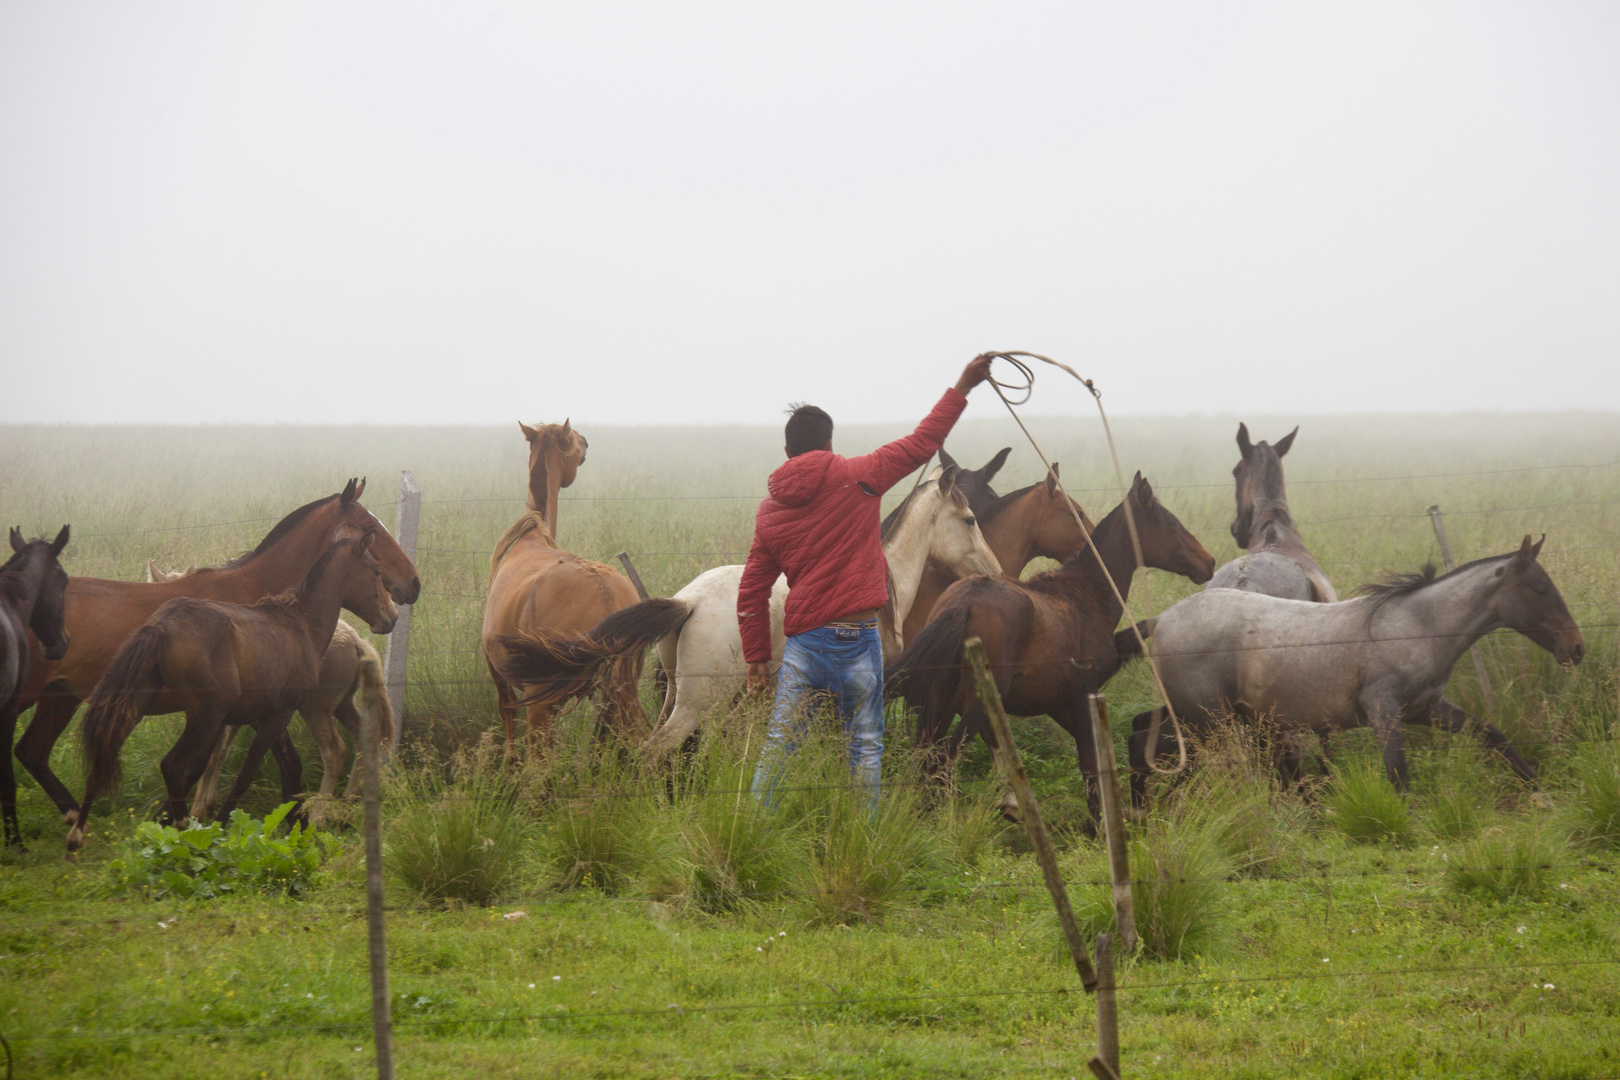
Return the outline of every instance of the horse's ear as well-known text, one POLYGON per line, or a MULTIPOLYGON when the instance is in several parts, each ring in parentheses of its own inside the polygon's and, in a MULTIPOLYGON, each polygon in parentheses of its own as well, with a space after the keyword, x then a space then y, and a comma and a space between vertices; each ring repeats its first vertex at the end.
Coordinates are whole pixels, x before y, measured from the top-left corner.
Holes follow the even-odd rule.
POLYGON ((25 546, 25 542, 20 531, 17 527, 11 527, 9 534, 9 538, 11 546, 14 552, 19 551, 25 546))
POLYGON ((1530 553, 1533 558, 1538 558, 1545 540, 1545 534, 1530 548, 1530 553))
POLYGON ((956 465, 955 460, 941 447, 938 452, 939 460, 942 465, 956 465))
POLYGON ((535 441, 539 436, 538 430, 527 425, 519 420, 518 424, 527 441, 531 443, 535 441))
POLYGON ((952 493, 959 470, 959 466, 953 465, 942 466, 938 480, 938 487, 941 494, 948 495, 952 493))
POLYGON ((566 418, 561 427, 561 434, 565 436, 569 435, 571 431, 571 419, 566 418))
POLYGON ((1514 568, 1522 571, 1535 561, 1536 556, 1539 551, 1540 545, 1533 542, 1532 534, 1525 534, 1520 549, 1514 554, 1514 568))
POLYGON ((361 477, 356 488, 354 498, 358 499, 362 496, 365 490, 367 477, 361 477))
POLYGON ((59 557, 69 542, 70 536, 70 527, 64 524, 57 536, 52 542, 51 547, 51 552, 53 557, 59 557))
POLYGON ((1059 471, 1059 462, 1053 462, 1044 481, 1048 497, 1052 497, 1056 495, 1058 489, 1059 471))
POLYGON ((351 477, 340 496, 341 505, 346 508, 355 501, 356 495, 357 479, 351 477))
POLYGON ((1000 451, 984 466, 978 471, 982 480, 987 483, 995 476, 1004 465, 1011 451, 1012 447, 1006 447, 1000 451))
POLYGON ((358 550, 363 554, 369 551, 375 540, 375 533, 369 530, 361 534, 358 550))
POLYGON ((1294 430, 1282 439, 1273 444, 1273 448, 1279 458, 1283 456, 1288 452, 1299 429, 1297 425, 1294 430))
POLYGON ((1247 457, 1252 449, 1252 444, 1246 423, 1240 422, 1239 428, 1237 434, 1237 444, 1243 457, 1247 457))
POLYGON ((941 477, 946 467, 944 464, 935 464, 930 470, 927 479, 929 481, 938 481, 941 477))
POLYGON ((155 559, 148 559, 147 564, 147 583, 155 583, 159 581, 159 572, 157 568, 155 559))
POLYGON ((1149 481, 1138 470, 1131 490, 1136 496, 1138 502, 1145 506, 1152 504, 1154 497, 1154 493, 1149 481))

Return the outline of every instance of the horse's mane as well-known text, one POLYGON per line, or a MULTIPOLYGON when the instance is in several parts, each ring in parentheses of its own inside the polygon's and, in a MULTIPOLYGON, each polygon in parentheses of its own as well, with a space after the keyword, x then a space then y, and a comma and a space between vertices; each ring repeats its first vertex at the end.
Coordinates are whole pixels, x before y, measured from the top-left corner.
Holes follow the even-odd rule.
POLYGON ((316 510, 342 496, 335 494, 314 501, 296 509, 279 521, 261 541, 256 548, 222 564, 218 569, 235 569, 247 563, 257 556, 269 550, 316 510))
POLYGON ((503 559, 517 540, 531 532, 538 530, 544 542, 549 546, 556 547, 542 511, 528 510, 510 526, 496 543, 490 560, 489 580, 492 581, 503 559))
POLYGON ((1495 563, 1514 556, 1510 554, 1484 557, 1459 566, 1445 574, 1437 576, 1435 565, 1431 562, 1425 562, 1419 571, 1410 573, 1390 573, 1380 580, 1362 585, 1355 591, 1355 595, 1363 595, 1375 598, 1374 610, 1392 599, 1407 596, 1481 565, 1495 563))

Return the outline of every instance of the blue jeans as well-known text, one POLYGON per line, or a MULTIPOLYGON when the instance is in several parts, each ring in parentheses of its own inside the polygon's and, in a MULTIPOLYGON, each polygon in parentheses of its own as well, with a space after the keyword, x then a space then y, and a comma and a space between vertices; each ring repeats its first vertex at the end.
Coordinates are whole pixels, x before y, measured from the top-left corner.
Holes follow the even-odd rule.
POLYGON ((884 729, 882 648, 875 622, 855 630, 826 626, 788 637, 778 678, 773 713, 753 785, 753 794, 770 807, 787 761, 795 751, 819 699, 831 698, 849 741, 849 758, 853 783, 860 787, 870 809, 875 811, 878 801, 884 729))

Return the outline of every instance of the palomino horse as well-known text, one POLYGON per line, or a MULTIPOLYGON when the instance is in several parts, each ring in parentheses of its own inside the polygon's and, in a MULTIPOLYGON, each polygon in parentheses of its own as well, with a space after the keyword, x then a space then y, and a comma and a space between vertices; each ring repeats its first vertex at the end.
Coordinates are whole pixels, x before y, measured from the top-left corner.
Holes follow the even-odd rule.
POLYGON ((71 643, 65 628, 65 591, 69 580, 58 559, 69 540, 69 527, 63 527, 54 541, 39 539, 25 542, 17 529, 10 530, 11 557, 0 569, 0 733, 3 737, 4 761, 0 763, 0 805, 3 809, 5 845, 22 845, 16 809, 16 781, 10 749, 19 709, 19 692, 28 678, 31 659, 29 630, 40 643, 45 660, 60 660, 71 643))
MULTIPOLYGON (((1004 575, 1017 580, 1033 558, 1042 557, 1064 562, 1085 546, 1085 538, 1096 528, 1077 503, 1058 490, 1058 463, 1054 463, 1045 480, 996 499, 988 507, 976 508, 979 526, 1004 575)), ((905 622, 903 640, 909 642, 921 633, 942 594, 960 577, 931 560, 919 585, 916 597, 905 622)))
MULTIPOLYGON (((381 656, 346 622, 340 619, 320 661, 319 692, 307 699, 299 712, 319 749, 323 766, 320 796, 332 797, 347 755, 347 747, 333 721, 340 722, 357 738, 363 714, 374 716, 378 726, 380 747, 390 746, 394 735, 393 711, 384 686, 381 656)), ((210 816, 227 751, 239 728, 227 725, 200 781, 190 808, 190 817, 203 820, 210 816)), ((195 572, 195 564, 185 571, 165 572, 148 560, 148 581, 171 581, 195 572)), ((353 776, 346 791, 353 792, 353 776)))
MULTIPOLYGON (((506 530, 492 554, 481 644, 496 690, 508 753, 513 746, 516 711, 520 701, 526 707, 527 737, 532 744, 541 735, 549 742, 553 718, 573 695, 550 692, 550 687, 510 682, 501 672, 505 654, 497 641, 512 635, 584 633, 611 613, 636 603, 639 595, 628 579, 603 564, 585 559, 556 547, 559 490, 572 484, 589 446, 566 419, 562 425, 519 426, 529 444, 528 511, 506 530)), ((643 657, 639 651, 627 658, 603 682, 608 723, 615 729, 640 728, 645 722, 637 687, 643 657)))
MULTIPOLYGON (((509 663, 529 677, 586 693, 597 669, 626 654, 638 655, 656 641, 664 670, 675 673, 666 691, 666 719, 644 746, 656 756, 678 748, 696 731, 704 716, 715 706, 731 701, 744 688, 747 670, 737 618, 737 598, 743 567, 732 565, 706 571, 671 598, 654 598, 615 614, 585 636, 508 639, 509 663)), ((915 597, 925 564, 930 558, 960 575, 999 572, 999 565, 984 540, 964 495, 955 489, 956 466, 944 466, 935 479, 914 490, 896 513, 882 543, 891 576, 892 606, 879 620, 886 660, 898 651, 894 625, 902 625, 915 597)), ((772 663, 779 666, 785 643, 783 621, 788 587, 784 576, 776 582, 771 595, 772 663)))
POLYGON ((66 620, 73 639, 67 653, 57 662, 35 660, 17 707, 20 711, 38 703, 33 717, 14 751, 71 824, 78 815, 79 805, 49 766, 49 754, 83 699, 89 696, 121 645, 166 602, 178 596, 248 605, 299 585, 339 532, 375 532, 372 556, 381 567, 384 582, 396 603, 414 603, 421 589, 418 570, 380 523, 359 501, 365 481, 351 479, 341 493, 302 506, 277 523, 253 551, 218 568, 205 569, 168 583, 142 583, 71 577, 66 591, 66 620))
POLYGON ((226 724, 253 726, 256 734, 230 793, 219 811, 225 820, 250 783, 266 751, 274 747, 280 761, 284 801, 297 800, 301 767, 285 731, 293 713, 317 692, 322 654, 331 640, 343 607, 357 612, 377 634, 391 632, 397 615, 378 562, 370 555, 377 533, 369 531, 340 535, 315 563, 299 587, 249 606, 184 598, 169 601, 119 649, 90 699, 81 733, 88 771, 82 812, 66 838, 70 854, 82 846, 95 797, 116 781, 122 745, 144 716, 185 711, 185 729, 161 765, 168 796, 163 816, 177 822, 186 819, 186 795, 201 776, 226 724))
MULTIPOLYGON (((1457 659, 1481 636, 1504 626, 1525 635, 1565 665, 1579 664, 1585 653, 1582 637, 1556 586, 1537 560, 1541 544, 1526 536, 1518 551, 1469 563, 1437 579, 1432 567, 1365 588, 1365 595, 1338 603, 1316 604, 1233 590, 1206 591, 1184 599, 1158 617, 1151 648, 1176 714, 1197 725, 1229 714, 1251 723, 1266 717, 1283 735, 1302 731, 1327 732, 1369 725, 1375 730, 1389 778, 1404 790, 1408 780, 1400 723, 1432 723, 1455 730, 1435 708, 1457 659)), ((1132 734, 1133 796, 1142 801, 1145 741, 1132 734)), ((1523 763, 1499 730, 1482 724, 1479 737, 1511 762, 1523 763)))
MULTIPOLYGON (((920 745, 937 749, 957 714, 964 718, 945 746, 945 758, 954 758, 963 739, 976 732, 993 741, 962 644, 971 636, 981 638, 1007 711, 1015 716, 1050 715, 1074 737, 1080 769, 1094 815, 1098 808, 1098 792, 1088 778, 1097 771, 1086 697, 1100 689, 1123 662, 1114 634, 1123 608, 1108 585, 1096 553, 1124 597, 1128 596, 1137 562, 1123 503, 1099 522, 1091 538, 1097 553, 1083 549, 1057 569, 1022 582, 1003 578, 971 578, 952 585, 940 600, 926 629, 907 646, 896 667, 893 686, 914 706, 921 705, 916 734, 920 745)), ((1145 565, 1180 574, 1199 584, 1209 580, 1215 561, 1191 533, 1156 498, 1149 483, 1138 473, 1128 494, 1145 565)))

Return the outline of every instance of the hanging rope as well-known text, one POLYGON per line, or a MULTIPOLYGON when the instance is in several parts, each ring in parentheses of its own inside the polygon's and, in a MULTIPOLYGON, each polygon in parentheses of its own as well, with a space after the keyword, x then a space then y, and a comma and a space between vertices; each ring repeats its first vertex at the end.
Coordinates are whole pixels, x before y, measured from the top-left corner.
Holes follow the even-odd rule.
POLYGON ((1171 775, 1185 770, 1188 758, 1184 735, 1162 679, 1157 663, 1148 650, 1144 636, 1127 600, 1109 571, 1089 532, 1085 528, 1074 500, 1069 498, 1049 460, 1014 408, 1026 404, 1032 397, 1035 375, 1026 359, 1043 362, 1064 371, 1085 387, 1096 403, 1111 456, 1132 543, 1136 567, 1141 568, 1144 562, 1140 540, 1117 450, 1099 392, 1092 381, 1065 364, 1042 355, 1024 351, 1007 351, 982 354, 1007 363, 1022 376, 1022 382, 1002 382, 991 375, 987 380, 1036 452, 1066 503, 1135 635, 1170 719, 1178 750, 1178 762, 1174 769, 1161 769, 1155 762, 1160 721, 1156 710, 1147 745, 1147 762, 1152 771, 1171 775), (1008 399, 1008 392, 1020 396, 1016 401, 1008 399))

